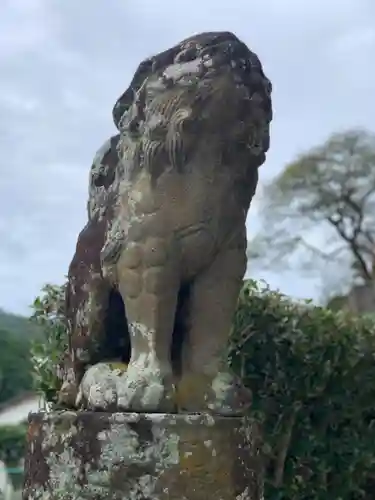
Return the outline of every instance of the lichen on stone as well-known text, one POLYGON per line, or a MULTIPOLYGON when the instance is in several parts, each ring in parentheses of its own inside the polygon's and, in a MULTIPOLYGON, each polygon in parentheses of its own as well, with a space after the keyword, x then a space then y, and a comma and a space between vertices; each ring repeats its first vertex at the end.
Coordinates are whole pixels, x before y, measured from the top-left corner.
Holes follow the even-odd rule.
POLYGON ((34 430, 29 439, 26 466, 24 500, 121 500, 125 498, 135 500, 166 500, 173 498, 196 500, 213 497, 224 500, 261 500, 261 471, 255 436, 256 428, 249 434, 243 431, 243 426, 256 425, 243 418, 232 418, 204 415, 109 413, 83 411, 79 412, 58 412, 36 414, 30 417, 34 430), (246 443, 246 434, 253 435, 251 443, 246 443))

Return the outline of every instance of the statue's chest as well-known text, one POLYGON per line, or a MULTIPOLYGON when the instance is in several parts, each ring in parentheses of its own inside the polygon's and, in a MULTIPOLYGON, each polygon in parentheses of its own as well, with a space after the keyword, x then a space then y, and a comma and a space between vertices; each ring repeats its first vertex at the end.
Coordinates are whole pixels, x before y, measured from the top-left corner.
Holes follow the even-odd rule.
POLYGON ((170 182, 166 182, 161 186, 151 189, 147 182, 138 182, 132 188, 122 199, 118 219, 123 228, 125 248, 134 244, 147 247, 151 241, 166 248, 169 255, 170 251, 179 260, 182 277, 189 279, 211 262, 216 254, 232 237, 233 233, 239 232, 245 220, 243 209, 233 195, 233 190, 229 189, 224 183, 202 182, 206 179, 198 179, 180 176, 179 178, 173 177, 170 182))
POLYGON ((201 172, 183 173, 171 172, 164 174, 157 185, 153 186, 147 174, 141 175, 131 187, 122 194, 120 206, 121 217, 125 218, 130 225, 139 224, 147 226, 149 231, 151 225, 160 226, 160 231, 167 233, 176 233, 180 239, 187 240, 194 234, 201 232, 203 226, 212 233, 226 231, 225 226, 233 224, 234 220, 243 216, 243 208, 233 188, 233 180, 228 176, 211 176, 201 172))

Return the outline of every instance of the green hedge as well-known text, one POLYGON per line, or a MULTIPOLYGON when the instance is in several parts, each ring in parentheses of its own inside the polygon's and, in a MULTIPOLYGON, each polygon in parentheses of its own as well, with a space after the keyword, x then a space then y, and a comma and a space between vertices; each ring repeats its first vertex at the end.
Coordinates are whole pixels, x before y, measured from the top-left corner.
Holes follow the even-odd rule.
POLYGON ((27 426, 26 424, 22 424, 18 425, 12 425, 0 426, 0 461, 3 461, 8 470, 14 488, 18 489, 22 487, 23 479, 23 469, 20 465, 25 453, 27 426))
MULTIPOLYGON (((336 312, 316 306, 308 302, 295 303, 286 297, 252 281, 244 283, 234 321, 229 354, 233 366, 253 392, 253 415, 263 426, 267 473, 265 499, 270 500, 358 500, 368 494, 367 499, 374 498, 375 456, 375 324, 372 318, 356 318, 344 312, 336 312)), ((62 332, 64 322, 59 304, 59 293, 56 287, 46 287, 42 298, 35 301, 36 319, 45 326, 47 339, 43 346, 34 347, 38 385, 52 402, 58 383, 53 374, 53 360, 59 359, 59 351, 66 341, 62 332)))
POLYGON ((253 414, 263 423, 267 469, 266 500, 284 499, 360 499, 368 488, 375 471, 375 323, 369 318, 357 318, 342 312, 334 312, 308 303, 294 303, 287 297, 248 281, 242 291, 234 323, 230 354, 233 367, 243 378, 247 386, 253 390, 253 414))
POLYGON ((27 425, 25 424, 18 425, 8 425, 0 426, 0 460, 4 462, 8 468, 16 467, 24 456, 24 450, 25 452, 27 425))

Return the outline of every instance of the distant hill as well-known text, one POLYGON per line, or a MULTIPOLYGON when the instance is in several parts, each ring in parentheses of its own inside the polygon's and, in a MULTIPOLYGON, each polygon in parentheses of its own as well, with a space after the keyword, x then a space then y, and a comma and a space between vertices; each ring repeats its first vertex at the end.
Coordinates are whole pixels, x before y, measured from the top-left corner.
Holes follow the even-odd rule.
POLYGON ((30 322, 28 318, 6 312, 0 309, 0 405, 3 405, 14 398, 29 392, 33 389, 32 366, 30 352, 30 342, 41 336, 41 329, 36 325, 30 322))
POLYGON ((10 334, 15 336, 19 338, 30 339, 34 339, 40 336, 41 332, 40 328, 36 325, 29 321, 30 320, 26 317, 10 313, 0 309, 0 330, 9 332, 10 334))

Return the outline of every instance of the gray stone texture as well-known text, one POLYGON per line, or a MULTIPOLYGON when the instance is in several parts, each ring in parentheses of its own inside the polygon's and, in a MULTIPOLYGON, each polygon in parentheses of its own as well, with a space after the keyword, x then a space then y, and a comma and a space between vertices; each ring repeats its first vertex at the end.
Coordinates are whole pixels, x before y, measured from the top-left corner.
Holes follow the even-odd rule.
POLYGON ((199 414, 156 414, 81 412, 65 412, 39 413, 30 415, 26 462, 26 475, 23 500, 188 500, 260 500, 262 496, 262 476, 258 429, 254 422, 244 417, 224 417, 199 414))

